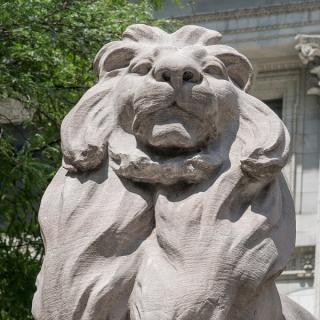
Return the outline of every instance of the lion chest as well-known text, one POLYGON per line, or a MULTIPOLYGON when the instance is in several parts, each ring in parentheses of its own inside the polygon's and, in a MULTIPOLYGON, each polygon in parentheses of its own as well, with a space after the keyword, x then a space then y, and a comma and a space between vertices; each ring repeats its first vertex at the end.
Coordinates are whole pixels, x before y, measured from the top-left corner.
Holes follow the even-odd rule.
POLYGON ((210 195, 210 190, 203 192, 195 192, 187 196, 181 196, 181 194, 168 193, 164 192, 159 192, 156 198, 155 205, 155 228, 158 244, 169 256, 172 252, 173 257, 178 257, 186 263, 199 263, 199 256, 205 256, 207 262, 208 256, 215 255, 215 247, 213 243, 219 231, 219 227, 215 222, 216 213, 214 208, 207 203, 214 200, 210 195))

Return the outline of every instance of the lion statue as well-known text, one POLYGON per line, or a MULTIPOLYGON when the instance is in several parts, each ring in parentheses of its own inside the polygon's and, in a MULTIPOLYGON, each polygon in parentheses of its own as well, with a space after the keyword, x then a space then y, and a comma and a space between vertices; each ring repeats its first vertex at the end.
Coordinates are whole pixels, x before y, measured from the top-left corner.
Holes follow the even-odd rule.
POLYGON ((222 37, 218 32, 195 26, 185 26, 170 35, 158 28, 138 24, 127 27, 122 40, 106 44, 98 53, 94 65, 100 80, 81 99, 65 118, 61 129, 63 164, 43 196, 39 216, 45 249, 43 265, 37 279, 37 289, 33 301, 33 315, 36 320, 285 320, 300 320, 315 319, 310 314, 288 299, 279 297, 274 280, 284 269, 295 244, 295 213, 292 199, 281 171, 289 156, 289 135, 283 123, 266 105, 247 93, 253 78, 252 67, 248 59, 232 48, 218 43, 222 37))

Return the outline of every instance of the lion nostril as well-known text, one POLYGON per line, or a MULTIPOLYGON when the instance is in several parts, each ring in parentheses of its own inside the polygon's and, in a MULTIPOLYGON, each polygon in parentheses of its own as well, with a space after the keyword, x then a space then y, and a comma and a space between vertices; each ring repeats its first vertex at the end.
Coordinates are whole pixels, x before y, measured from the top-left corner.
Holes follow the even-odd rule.
POLYGON ((194 74, 190 71, 185 71, 183 74, 183 80, 185 81, 189 81, 193 79, 194 78, 194 74))
POLYGON ((164 71, 162 74, 162 79, 167 82, 169 82, 171 78, 170 76, 170 72, 168 71, 164 71))

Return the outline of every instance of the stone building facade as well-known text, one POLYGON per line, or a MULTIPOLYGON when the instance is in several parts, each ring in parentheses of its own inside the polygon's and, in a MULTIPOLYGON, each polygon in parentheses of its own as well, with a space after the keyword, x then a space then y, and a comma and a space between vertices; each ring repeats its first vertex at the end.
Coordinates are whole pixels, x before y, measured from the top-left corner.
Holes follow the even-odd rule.
POLYGON ((282 118, 291 134, 292 140, 292 157, 284 172, 295 202, 297 223, 297 232, 296 249, 289 264, 278 280, 279 290, 302 305, 320 319, 320 162, 320 41, 320 1, 277 0, 241 0, 235 1, 199 0, 191 2, 183 0, 181 6, 176 6, 169 2, 156 14, 157 17, 176 18, 184 24, 194 24, 217 30, 223 34, 223 43, 234 47, 247 56, 254 65, 255 79, 251 94, 264 101, 282 118))

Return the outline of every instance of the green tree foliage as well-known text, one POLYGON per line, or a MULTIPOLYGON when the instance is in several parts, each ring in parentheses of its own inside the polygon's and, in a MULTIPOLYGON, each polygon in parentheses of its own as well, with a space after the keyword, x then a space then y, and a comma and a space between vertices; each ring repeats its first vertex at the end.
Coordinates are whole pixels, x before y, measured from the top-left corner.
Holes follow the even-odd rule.
POLYGON ((37 214, 42 194, 61 163, 59 128, 62 120, 65 115, 81 96, 96 80, 92 70, 92 62, 95 55, 102 45, 112 40, 119 39, 126 26, 134 23, 165 24, 169 28, 171 23, 152 20, 152 8, 160 4, 160 0, 144 0, 135 2, 124 0, 0 0, 0 99, 12 98, 20 101, 33 112, 32 120, 14 128, 15 136, 9 133, 13 126, 2 126, 0 141, 0 320, 22 320, 32 319, 30 310, 32 297, 35 290, 35 279, 38 272, 43 254, 43 248, 37 221, 37 214))

